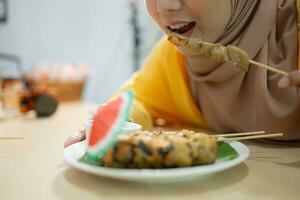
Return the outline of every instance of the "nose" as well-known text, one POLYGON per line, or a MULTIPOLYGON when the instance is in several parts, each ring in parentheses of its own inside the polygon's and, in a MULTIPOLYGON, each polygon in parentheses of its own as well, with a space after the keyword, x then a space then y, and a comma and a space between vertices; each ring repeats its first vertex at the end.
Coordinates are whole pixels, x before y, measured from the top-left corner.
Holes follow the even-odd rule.
POLYGON ((168 12, 177 11, 181 9, 182 5, 182 0, 157 0, 157 11, 160 13, 164 13, 168 12))

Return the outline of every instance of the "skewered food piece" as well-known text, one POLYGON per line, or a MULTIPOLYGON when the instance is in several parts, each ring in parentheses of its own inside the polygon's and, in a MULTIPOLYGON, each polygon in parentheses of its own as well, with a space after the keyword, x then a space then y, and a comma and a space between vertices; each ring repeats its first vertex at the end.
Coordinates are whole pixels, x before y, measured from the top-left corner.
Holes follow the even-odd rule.
POLYGON ((235 46, 231 45, 224 46, 218 43, 215 44, 202 41, 201 39, 193 38, 189 38, 181 35, 177 33, 172 33, 168 38, 170 42, 177 46, 181 46, 190 48, 201 56, 210 59, 214 59, 220 62, 231 62, 237 67, 246 72, 249 70, 250 64, 254 65, 258 67, 264 68, 275 73, 285 76, 289 76, 289 73, 275 67, 269 66, 268 65, 251 60, 248 55, 245 51, 235 46))
POLYGON ((206 134, 202 133, 196 133, 192 131, 183 130, 176 132, 165 132, 157 131, 159 132, 142 131, 134 133, 130 135, 123 135, 119 136, 116 146, 102 157, 101 164, 106 167, 119 168, 136 168, 140 169, 145 168, 170 168, 185 167, 208 164, 213 163, 216 159, 218 146, 215 138, 213 138, 206 134))
POLYGON ((219 43, 214 44, 212 43, 205 42, 200 39, 194 38, 189 38, 176 33, 172 33, 168 38, 170 42, 177 46, 187 47, 196 52, 201 56, 208 59, 212 59, 216 60, 220 62, 230 62, 234 64, 236 66, 244 71, 248 71, 249 67, 249 58, 247 53, 241 49, 231 45, 225 46, 219 43))

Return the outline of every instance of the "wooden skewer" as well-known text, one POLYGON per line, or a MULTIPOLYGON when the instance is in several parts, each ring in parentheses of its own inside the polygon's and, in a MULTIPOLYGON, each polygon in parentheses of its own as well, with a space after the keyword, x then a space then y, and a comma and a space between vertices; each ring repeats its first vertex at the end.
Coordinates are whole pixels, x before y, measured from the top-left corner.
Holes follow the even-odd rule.
MULTIPOLYGON (((240 48, 241 52, 244 52, 243 56, 247 56, 250 64, 252 64, 256 66, 264 68, 275 73, 277 73, 284 76, 288 76, 289 74, 286 72, 281 70, 274 67, 269 66, 265 64, 260 63, 253 60, 249 59, 248 54, 241 49, 240 48)), ((169 36, 169 40, 174 44, 178 46, 184 46, 188 44, 191 38, 186 37, 179 34, 173 34, 169 36), (174 37, 179 39, 178 40, 174 40, 173 41, 172 36, 176 36, 174 37), (183 40, 183 44, 182 42, 183 40)), ((202 45, 200 46, 209 46, 214 44, 212 43, 205 42, 200 39, 197 39, 191 43, 197 43, 202 45)), ((224 62, 228 62, 229 61, 225 59, 224 62)), ((226 46, 222 46, 225 47, 226 49, 226 46)), ((241 69, 245 70, 244 68, 241 69)))
POLYGON ((264 138, 279 137, 283 136, 283 133, 276 133, 274 134, 270 134, 256 135, 252 136, 240 137, 224 138, 219 138, 218 141, 238 141, 242 140, 257 139, 264 138))
POLYGON ((214 137, 229 137, 240 136, 244 136, 259 135, 267 133, 264 131, 256 131, 254 132, 250 132, 234 133, 223 134, 213 135, 210 136, 214 137))
POLYGON ((265 68, 270 71, 277 73, 284 76, 288 76, 290 74, 286 72, 270 66, 264 64, 251 60, 249 60, 249 64, 250 63, 256 66, 260 67, 265 68))

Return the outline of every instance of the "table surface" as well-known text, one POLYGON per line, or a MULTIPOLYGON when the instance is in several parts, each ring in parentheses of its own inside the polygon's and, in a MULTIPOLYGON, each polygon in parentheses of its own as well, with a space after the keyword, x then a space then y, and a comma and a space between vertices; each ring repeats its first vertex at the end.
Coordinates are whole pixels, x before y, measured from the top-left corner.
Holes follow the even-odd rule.
POLYGON ((0 199, 6 200, 29 199, 43 199, 48 200, 62 199, 66 200, 99 199, 172 199, 223 199, 300 199, 300 147, 286 147, 254 142, 247 142, 252 154, 246 162, 236 167, 209 177, 203 180, 199 180, 178 184, 169 184, 161 185, 126 182, 99 177, 85 173, 69 167, 63 160, 63 141, 88 118, 89 111, 94 110, 97 106, 81 102, 61 104, 58 111, 52 118, 38 119, 31 117, 22 117, 0 121, 0 134, 23 135, 24 139, 12 140, 0 140, 0 199))

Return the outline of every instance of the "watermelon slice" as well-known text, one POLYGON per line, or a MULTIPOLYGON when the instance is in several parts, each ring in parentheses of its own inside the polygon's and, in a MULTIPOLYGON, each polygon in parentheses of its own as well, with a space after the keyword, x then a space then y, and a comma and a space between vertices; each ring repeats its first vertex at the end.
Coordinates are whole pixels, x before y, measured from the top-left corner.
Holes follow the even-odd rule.
POLYGON ((117 136, 122 134, 122 129, 128 119, 130 110, 132 104, 133 98, 133 91, 129 91, 101 106, 94 117, 94 121, 91 130, 90 134, 87 139, 88 141, 88 145, 86 154, 90 158, 94 160, 98 160, 108 151, 114 146, 117 141, 117 136))

